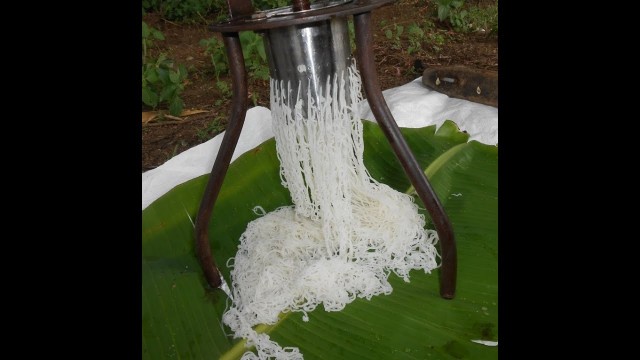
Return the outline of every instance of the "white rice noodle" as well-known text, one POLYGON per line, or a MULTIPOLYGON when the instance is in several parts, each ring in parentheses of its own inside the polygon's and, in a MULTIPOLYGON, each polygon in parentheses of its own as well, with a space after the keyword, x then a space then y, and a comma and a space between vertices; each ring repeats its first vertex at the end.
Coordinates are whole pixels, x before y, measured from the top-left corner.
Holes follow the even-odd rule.
POLYGON ((281 207, 249 223, 241 237, 232 272, 233 303, 223 316, 223 321, 234 331, 234 336, 247 339, 246 347, 255 346, 258 353, 246 352, 242 359, 303 359, 297 348, 283 348, 264 334, 257 334, 252 327, 258 324, 275 324, 281 312, 303 311, 303 320, 308 321, 307 314, 321 303, 326 311, 339 311, 358 297, 367 299, 380 294, 389 294, 393 291, 387 279, 391 271, 409 282, 409 270, 420 269, 428 273, 437 266, 437 232, 424 228, 425 220, 410 197, 372 179, 363 163, 364 142, 359 106, 362 100, 360 77, 353 62, 346 74, 338 74, 327 78, 324 88, 317 90, 322 95, 316 104, 312 95, 295 93, 289 84, 271 79, 271 109, 282 183, 290 192, 294 206, 281 207))

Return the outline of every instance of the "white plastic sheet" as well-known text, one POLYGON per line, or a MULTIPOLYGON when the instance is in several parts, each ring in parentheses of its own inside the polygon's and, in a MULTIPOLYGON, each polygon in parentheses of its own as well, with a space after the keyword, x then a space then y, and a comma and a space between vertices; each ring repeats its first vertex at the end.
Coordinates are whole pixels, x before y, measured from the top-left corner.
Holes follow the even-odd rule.
MULTIPOLYGON (((405 85, 383 91, 385 99, 396 121, 400 127, 418 128, 436 124, 439 128, 445 120, 453 120, 460 129, 469 133, 470 139, 493 145, 498 143, 498 108, 458 99, 451 98, 443 94, 429 89, 422 84, 421 77, 405 85)), ((142 174, 142 210, 154 201, 177 185, 199 176, 210 172, 222 140, 224 132, 210 140, 187 150, 172 158, 162 165, 142 174)), ((247 151, 252 149, 273 136, 270 110, 264 107, 254 107, 247 111, 245 123, 233 156, 232 161, 247 151)), ((376 121, 365 99, 362 116, 365 120, 376 121)))

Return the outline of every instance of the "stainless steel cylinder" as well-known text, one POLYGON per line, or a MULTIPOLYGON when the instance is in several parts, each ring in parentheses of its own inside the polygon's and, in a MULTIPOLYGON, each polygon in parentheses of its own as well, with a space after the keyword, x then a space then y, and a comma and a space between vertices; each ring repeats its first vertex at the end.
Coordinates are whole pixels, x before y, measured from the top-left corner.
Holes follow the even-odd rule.
MULTIPOLYGON (((307 91, 310 91, 311 96, 317 104, 321 101, 320 97, 326 89, 327 78, 331 77, 331 83, 335 75, 343 77, 346 81, 346 89, 349 89, 348 74, 347 70, 352 62, 347 19, 346 17, 335 17, 331 19, 318 22, 272 29, 265 31, 264 40, 270 71, 271 78, 278 81, 283 81, 285 86, 289 85, 289 94, 294 102, 297 94, 303 98, 307 98, 307 91)), ((296 104, 290 103, 291 108, 296 104)))

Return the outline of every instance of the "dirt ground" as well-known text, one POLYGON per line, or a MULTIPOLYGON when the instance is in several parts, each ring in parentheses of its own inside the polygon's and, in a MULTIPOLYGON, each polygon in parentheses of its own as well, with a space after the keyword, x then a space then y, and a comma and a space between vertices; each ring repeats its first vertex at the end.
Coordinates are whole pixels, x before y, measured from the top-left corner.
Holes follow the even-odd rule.
MULTIPOLYGON (((182 118, 182 120, 170 119, 149 122, 142 125, 142 172, 158 167, 172 157, 196 145, 205 142, 224 130, 231 105, 230 100, 224 100, 216 106, 215 101, 222 98, 215 84, 211 61, 204 48, 199 45, 200 40, 219 35, 208 30, 208 25, 215 22, 212 17, 208 23, 190 24, 170 22, 153 13, 143 15, 143 21, 163 32, 165 41, 158 41, 152 51, 165 53, 178 64, 184 64, 190 72, 182 95, 185 110, 203 110, 204 112, 182 118)), ((407 26, 413 23, 422 23, 427 17, 432 17, 435 6, 428 0, 400 0, 373 11, 372 24, 374 30, 374 51, 379 81, 383 90, 405 84, 421 76, 425 68, 452 65, 462 65, 477 69, 498 70, 498 44, 497 35, 488 32, 458 33, 445 24, 435 22, 433 33, 444 39, 444 43, 435 47, 427 40, 422 45, 422 50, 410 55, 406 49, 409 45, 406 39, 401 41, 401 51, 393 49, 394 39, 387 39, 384 30, 393 29, 394 24, 407 26)), ((253 105, 269 107, 269 82, 249 78, 249 96, 254 99, 253 105)), ((494 3, 496 0, 480 0, 473 3, 494 3)), ((151 110, 142 105, 142 111, 151 110)))

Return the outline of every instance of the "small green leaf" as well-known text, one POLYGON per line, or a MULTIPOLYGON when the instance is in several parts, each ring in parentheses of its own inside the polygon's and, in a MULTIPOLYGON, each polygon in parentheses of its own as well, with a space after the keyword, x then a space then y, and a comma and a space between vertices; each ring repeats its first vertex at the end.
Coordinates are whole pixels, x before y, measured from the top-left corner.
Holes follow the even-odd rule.
POLYGON ((152 33, 154 38, 158 40, 165 40, 165 38, 162 32, 159 31, 154 29, 153 33, 152 33))
POLYGON ((150 34, 150 31, 148 26, 143 20, 142 25, 142 37, 144 38, 148 38, 150 34))
POLYGON ((165 101, 170 101, 175 97, 177 89, 177 87, 174 83, 170 85, 166 86, 162 91, 160 95, 160 102, 165 101))
POLYGON ((390 29, 386 29, 388 30, 385 30, 385 35, 387 38, 388 39, 392 39, 393 35, 393 33, 390 29))
POLYGON ((179 81, 180 82, 181 82, 185 80, 188 75, 188 72, 186 68, 183 64, 180 64, 178 68, 179 76, 180 74, 179 81))
POLYGON ((166 62, 167 58, 166 59, 166 54, 162 53, 161 53, 158 58, 157 62, 156 63, 157 66, 161 66, 166 62))
POLYGON ((182 100, 180 98, 176 97, 170 102, 169 108, 170 114, 174 116, 179 116, 181 113, 183 109, 184 104, 182 100))
POLYGON ((151 67, 149 67, 144 71, 145 77, 145 78, 148 82, 152 84, 156 84, 159 80, 159 78, 155 68, 151 67))
POLYGON ((438 12, 438 19, 441 21, 443 21, 448 18, 449 12, 449 11, 448 7, 438 7, 437 14, 438 12))
POLYGON ((156 70, 158 75, 160 79, 163 84, 170 84, 171 82, 169 76, 169 71, 165 69, 161 68, 157 68, 156 70))
POLYGON ((150 89, 146 87, 145 87, 143 88, 142 89, 142 99, 143 103, 154 108, 158 105, 158 96, 150 89))
POLYGON ((180 79, 180 75, 178 72, 174 71, 170 71, 169 74, 169 78, 173 84, 178 84, 180 79))

